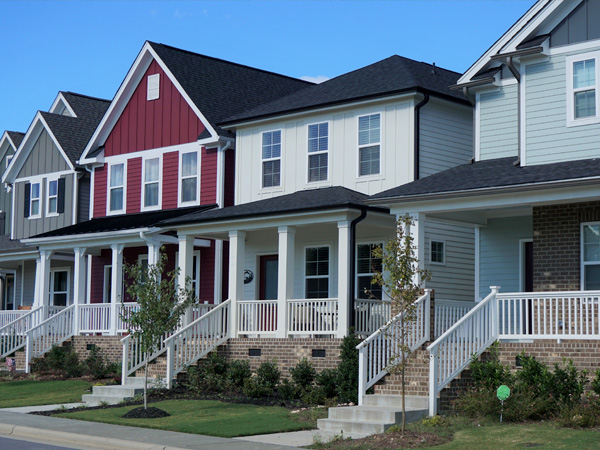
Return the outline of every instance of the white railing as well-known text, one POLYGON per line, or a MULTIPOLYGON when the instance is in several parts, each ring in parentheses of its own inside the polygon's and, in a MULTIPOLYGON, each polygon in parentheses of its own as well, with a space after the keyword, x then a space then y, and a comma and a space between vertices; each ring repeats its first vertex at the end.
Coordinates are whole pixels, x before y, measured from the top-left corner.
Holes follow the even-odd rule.
POLYGON ((79 321, 78 328, 81 333, 95 333, 97 332, 106 333, 110 331, 111 323, 110 317, 111 309, 111 304, 97 303, 99 304, 77 304, 76 307, 79 311, 78 315, 79 321))
POLYGON ((203 315, 207 313, 218 305, 206 303, 201 303, 203 304, 194 304, 192 307, 192 321, 194 321, 201 317, 203 315))
MULTIPOLYGON (((402 314, 398 314, 357 346, 359 353, 359 383, 358 394, 359 404, 362 404, 367 390, 388 373, 388 369, 395 359, 401 356, 399 345, 399 340, 402 330, 402 314)), ((430 336, 430 305, 431 291, 426 289, 424 294, 415 302, 416 308, 415 317, 406 339, 406 344, 412 352, 427 341, 430 336)))
POLYGON ((231 301, 227 300, 214 308, 168 338, 165 343, 167 347, 167 382, 169 389, 172 385, 172 382, 175 376, 186 367, 194 363, 215 349, 227 340, 229 331, 228 322, 230 313, 229 312, 231 301))
POLYGON ((0 358, 5 357, 24 347, 26 343, 26 332, 30 329, 43 321, 44 315, 44 308, 38 308, 28 311, 15 320, 7 324, 0 328, 0 358))
POLYGON ((524 293, 505 293, 497 295, 499 319, 499 339, 600 339, 600 291, 584 291, 582 292, 546 292, 524 293))
POLYGON ((247 301, 238 301, 238 324, 237 328, 239 334, 275 334, 277 330, 277 300, 251 300, 247 301))
POLYGON ((149 363, 166 351, 166 339, 172 335, 172 333, 165 333, 161 339, 160 343, 156 351, 146 358, 146 354, 142 351, 140 340, 129 335, 125 336, 121 341, 123 348, 122 375, 122 383, 124 386, 126 378, 145 365, 147 358, 149 363))
POLYGON ((1 329, 8 324, 20 318, 26 314, 32 312, 28 310, 7 310, 5 311, 0 311, 0 329, 1 329))
POLYGON ((426 349, 430 352, 429 390, 429 415, 437 415, 437 396, 440 391, 467 367, 473 357, 479 355, 489 347, 498 337, 497 304, 497 297, 498 287, 492 287, 492 292, 445 332, 426 349))
POLYGON ((127 324, 127 319, 129 318, 132 311, 136 311, 140 306, 136 303, 130 302, 132 303, 122 303, 119 307, 119 312, 117 318, 117 324, 116 328, 118 333, 124 333, 128 332, 129 328, 127 324))
POLYGON ((355 299, 354 304, 355 334, 361 337, 367 337, 387 323, 391 316, 391 302, 388 300, 366 299, 355 299))
POLYGON ((332 334, 336 333, 338 325, 338 302, 337 298, 329 298, 325 299, 296 299, 288 300, 288 334, 306 334, 311 335, 328 334, 332 334))
POLYGON ((58 345, 70 338, 74 335, 74 320, 75 304, 64 308, 39 324, 26 331, 26 356, 25 371, 29 373, 31 360, 36 357, 40 356, 51 349, 53 345, 58 345))
POLYGON ((434 336, 436 339, 440 336, 453 325, 471 310, 471 309, 478 304, 474 302, 470 302, 447 300, 440 300, 436 299, 434 303, 434 315, 435 319, 434 332, 434 336))

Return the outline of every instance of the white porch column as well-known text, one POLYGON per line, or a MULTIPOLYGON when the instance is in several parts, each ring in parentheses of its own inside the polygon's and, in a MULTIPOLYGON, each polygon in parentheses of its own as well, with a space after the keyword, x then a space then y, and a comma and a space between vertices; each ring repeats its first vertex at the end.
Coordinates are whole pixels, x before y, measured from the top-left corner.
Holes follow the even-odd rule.
POLYGON ((86 248, 74 248, 74 302, 75 306, 74 315, 74 331, 76 335, 79 333, 80 317, 80 310, 79 305, 85 302, 86 274, 86 248))
POLYGON ((230 337, 233 338, 237 337, 238 313, 237 307, 237 302, 243 298, 244 274, 245 244, 246 232, 235 230, 229 232, 230 241, 229 276, 229 296, 231 301, 230 306, 230 337))
MULTIPOLYGON (((178 266, 180 270, 178 278, 178 286, 182 289, 186 289, 187 285, 186 284, 187 279, 192 277, 193 265, 194 236, 180 234, 178 238, 179 249, 178 250, 178 266)), ((187 325, 192 322, 192 311, 190 306, 186 312, 184 317, 183 326, 187 325)))
POLYGON ((159 260, 160 250, 160 244, 161 243, 157 242, 148 241, 147 243, 148 253, 148 265, 155 265, 157 264, 159 260))
POLYGON ((288 330, 287 324, 288 316, 288 299, 293 298, 294 268, 295 244, 295 233, 296 231, 294 227, 283 226, 278 228, 279 237, 278 252, 278 288, 277 325, 276 338, 286 338, 288 330))
POLYGON ((351 224, 350 221, 339 221, 338 224, 338 327, 336 335, 339 338, 343 338, 348 332, 348 328, 350 323, 350 314, 354 314, 350 307, 352 297, 354 293, 349 292, 349 280, 350 266, 353 262, 350 259, 350 228, 351 224))
POLYGON ((223 271, 223 253, 224 249, 222 240, 215 240, 215 249, 214 272, 214 304, 218 304, 222 302, 222 293, 223 271))
POLYGON ((123 244, 111 244, 112 256, 111 283, 111 293, 110 326, 110 335, 117 335, 117 322, 119 310, 119 304, 121 300, 121 294, 123 286, 123 244))
POLYGON ((35 295, 34 305, 37 307, 41 306, 45 308, 43 316, 47 318, 50 293, 50 264, 52 253, 52 251, 46 250, 40 250, 40 256, 36 264, 36 274, 39 278, 40 281, 36 280, 38 290, 35 295))
MULTIPOLYGON (((413 244, 416 249, 416 256, 418 260, 418 266, 420 270, 425 270, 425 228, 424 230, 426 215, 422 213, 409 213, 414 223, 406 232, 411 234, 413 238, 413 244)), ((414 281, 418 285, 420 281, 417 276, 414 281)), ((400 215, 397 215, 397 219, 399 219, 400 215)))

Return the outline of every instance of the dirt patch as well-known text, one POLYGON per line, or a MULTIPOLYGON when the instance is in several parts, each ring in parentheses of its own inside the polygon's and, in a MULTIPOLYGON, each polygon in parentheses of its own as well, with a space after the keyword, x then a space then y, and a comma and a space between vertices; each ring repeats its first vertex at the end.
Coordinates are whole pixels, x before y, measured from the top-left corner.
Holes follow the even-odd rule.
POLYGON ((337 439, 329 443, 319 444, 318 449, 378 449, 419 448, 441 445, 450 441, 452 439, 447 436, 441 436, 430 433, 424 433, 409 431, 405 431, 404 433, 400 432, 385 433, 371 436, 361 439, 337 439))
POLYGON ((158 418, 170 416, 169 413, 161 409, 154 407, 150 407, 146 408, 142 407, 138 407, 131 410, 127 413, 122 416, 124 418, 138 418, 143 419, 154 418, 158 418))

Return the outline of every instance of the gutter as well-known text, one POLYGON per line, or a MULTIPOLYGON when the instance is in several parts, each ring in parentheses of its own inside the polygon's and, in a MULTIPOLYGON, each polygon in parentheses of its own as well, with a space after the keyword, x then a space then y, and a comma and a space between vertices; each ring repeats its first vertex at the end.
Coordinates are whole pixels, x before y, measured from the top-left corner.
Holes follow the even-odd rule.
POLYGON ((350 259, 349 263, 350 267, 348 284, 349 306, 350 321, 349 322, 352 327, 355 326, 355 317, 354 313, 355 299, 355 275, 356 269, 355 265, 356 253, 356 225, 367 217, 367 207, 362 207, 360 215, 357 218, 353 219, 350 225, 350 234, 349 238, 350 242, 350 259))
POLYGON ((424 92, 424 97, 414 108, 414 177, 414 181, 418 180, 420 176, 420 109, 424 106, 429 102, 430 96, 428 92, 424 92))

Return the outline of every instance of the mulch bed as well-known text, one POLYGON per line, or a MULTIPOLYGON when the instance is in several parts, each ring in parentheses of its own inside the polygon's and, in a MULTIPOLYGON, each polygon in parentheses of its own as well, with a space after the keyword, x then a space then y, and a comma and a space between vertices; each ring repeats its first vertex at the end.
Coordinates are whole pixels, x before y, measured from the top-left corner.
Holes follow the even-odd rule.
POLYGON ((169 413, 161 409, 153 407, 143 408, 145 407, 139 407, 131 410, 127 413, 122 416, 124 418, 140 418, 144 419, 153 418, 160 418, 170 416, 169 413))
POLYGON ((321 449, 350 449, 355 448, 382 449, 417 448, 441 445, 452 440, 447 436, 441 436, 430 433, 421 433, 409 431, 405 431, 404 433, 400 432, 385 433, 371 436, 361 439, 341 439, 335 440, 327 444, 322 444, 321 449))

